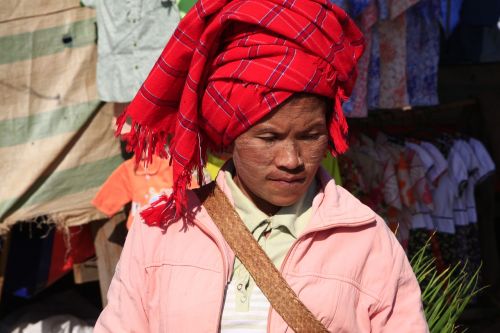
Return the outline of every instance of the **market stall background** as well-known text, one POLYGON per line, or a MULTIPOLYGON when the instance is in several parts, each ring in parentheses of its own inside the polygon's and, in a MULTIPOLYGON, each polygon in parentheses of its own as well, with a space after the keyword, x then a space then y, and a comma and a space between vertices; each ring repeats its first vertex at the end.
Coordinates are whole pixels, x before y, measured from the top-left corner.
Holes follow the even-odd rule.
MULTIPOLYGON (((9 306, 4 303, 17 297, 32 302, 62 282, 66 288, 77 280, 88 295, 100 296, 97 307, 106 302, 105 295, 126 231, 124 225, 130 205, 111 218, 91 203, 108 178, 125 160, 119 139, 114 136, 114 118, 118 105, 99 97, 96 69, 98 63, 99 23, 96 11, 75 0, 51 0, 19 1, 7 0, 0 13, 0 97, 3 103, 0 115, 0 170, 2 177, 0 188, 0 291, 0 319, 25 304, 24 300, 9 306), (95 252, 100 261, 95 263, 95 252)), ((367 50, 359 65, 360 74, 353 98, 343 106, 353 129, 404 127, 431 129, 445 124, 480 139, 488 149, 496 165, 500 165, 500 117, 497 109, 500 104, 500 27, 491 26, 500 11, 496 1, 485 0, 475 7, 468 0, 403 0, 399 1, 342 0, 333 2, 348 10, 367 36, 367 50)), ((498 255, 498 210, 493 209, 498 203, 500 184, 492 178, 480 201, 483 205, 483 240, 481 244, 485 266, 486 282, 491 284, 500 278, 498 255)), ((193 0, 181 0, 177 5, 170 0, 161 2, 161 7, 180 9, 180 16, 192 6, 193 0)), ((342 178, 336 160, 329 160, 324 163, 337 178, 342 178)), ((209 170, 213 174, 223 161, 211 155, 209 170)), ((98 7, 100 1, 84 1, 98 7)), ((88 319, 96 313, 89 310, 88 319)))
POLYGON ((0 190, 0 234, 4 234, 17 221, 27 220, 46 214, 49 222, 68 227, 78 225, 103 217, 90 203, 98 188, 122 160, 119 149, 114 138, 112 125, 113 109, 99 100, 95 87, 96 47, 95 11, 80 6, 78 1, 52 2, 41 1, 38 5, 28 1, 8 1, 12 11, 3 9, 0 27, 0 97, 2 101, 2 111, 0 115, 0 152, 2 156, 0 171, 4 176, 0 190), (47 3, 56 8, 50 11, 47 3))

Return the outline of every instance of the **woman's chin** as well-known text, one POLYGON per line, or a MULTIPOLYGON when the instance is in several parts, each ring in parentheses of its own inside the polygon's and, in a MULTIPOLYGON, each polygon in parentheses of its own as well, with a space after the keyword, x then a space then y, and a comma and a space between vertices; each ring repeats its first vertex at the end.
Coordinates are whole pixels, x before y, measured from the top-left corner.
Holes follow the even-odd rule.
POLYGON ((300 196, 286 196, 284 195, 278 198, 270 198, 270 200, 265 200, 275 206, 280 207, 285 207, 294 205, 300 198, 300 196))

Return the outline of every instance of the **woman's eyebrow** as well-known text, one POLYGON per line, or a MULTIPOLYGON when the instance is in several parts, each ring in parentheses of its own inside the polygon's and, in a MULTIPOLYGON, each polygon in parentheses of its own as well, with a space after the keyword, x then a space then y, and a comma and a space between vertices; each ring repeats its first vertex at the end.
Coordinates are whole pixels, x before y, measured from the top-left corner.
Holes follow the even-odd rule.
POLYGON ((321 129, 325 128, 326 129, 325 123, 322 121, 315 121, 317 122, 313 122, 307 125, 300 131, 305 132, 307 132, 308 131, 321 129))
POLYGON ((265 125, 261 124, 263 125, 258 125, 254 127, 255 132, 259 133, 266 132, 279 132, 279 128, 275 126, 266 124, 267 125, 265 125))

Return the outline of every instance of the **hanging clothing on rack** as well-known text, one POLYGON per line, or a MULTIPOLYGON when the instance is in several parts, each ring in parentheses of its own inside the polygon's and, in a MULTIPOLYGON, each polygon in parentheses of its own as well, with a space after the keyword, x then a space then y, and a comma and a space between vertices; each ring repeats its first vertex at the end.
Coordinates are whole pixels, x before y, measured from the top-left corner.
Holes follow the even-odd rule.
POLYGON ((358 18, 358 24, 364 35, 365 41, 365 46, 366 50, 358 62, 358 75, 356 83, 350 99, 344 103, 343 107, 344 113, 350 117, 366 117, 368 114, 367 96, 368 90, 368 77, 371 55, 373 27, 378 20, 378 13, 376 1, 362 1, 352 10, 360 14, 353 16, 358 18))
POLYGON ((407 49, 406 58, 407 87, 409 104, 413 106, 422 106, 437 105, 439 102, 437 91, 440 45, 439 6, 438 0, 422 0, 406 12, 406 45, 407 49))
POLYGON ((410 142, 405 142, 405 148, 406 158, 410 165, 410 177, 412 184, 412 190, 415 194, 416 199, 415 204, 415 212, 412 216, 411 221, 411 225, 413 229, 420 228, 427 230, 433 230, 433 224, 431 214, 434 209, 431 188, 431 186, 427 177, 428 170, 433 166, 433 161, 429 154, 419 146, 410 142))
POLYGON ((148 1, 138 0, 116 1, 94 0, 81 0, 84 6, 96 8, 98 37, 97 87, 100 100, 110 102, 130 102, 139 89, 179 22, 179 11, 175 1, 148 1))
POLYGON ((436 265, 440 271, 450 266, 467 262, 466 271, 472 276, 480 266, 481 258, 474 193, 478 180, 490 174, 494 169, 494 165, 486 150, 479 141, 454 134, 443 134, 424 142, 414 138, 394 137, 377 131, 374 139, 364 134, 355 134, 351 139, 351 149, 340 159, 341 169, 348 173, 354 169, 353 175, 345 183, 345 187, 357 194, 361 201, 367 204, 384 217, 389 225, 397 223, 397 237, 410 256, 425 245, 434 233, 429 250, 436 259, 436 265), (386 176, 392 172, 396 186, 386 186, 392 182, 386 176), (389 203, 395 197, 399 199, 399 204, 389 203), (354 184, 358 177, 359 183, 354 184), (386 174, 387 170, 393 170, 386 174))
POLYGON ((440 48, 440 21, 442 13, 440 0, 404 0, 400 1, 378 0, 330 0, 351 13, 364 34, 366 46, 366 51, 361 58, 358 64, 358 78, 351 97, 343 106, 346 116, 354 118, 364 117, 368 116, 368 110, 381 109, 394 109, 405 108, 409 106, 425 106, 438 104, 437 85, 437 79, 440 48))
POLYGON ((440 8, 440 13, 439 18, 442 28, 443 26, 443 31, 446 37, 449 37, 453 31, 454 31, 460 20, 460 14, 462 6, 463 0, 439 0, 440 8))

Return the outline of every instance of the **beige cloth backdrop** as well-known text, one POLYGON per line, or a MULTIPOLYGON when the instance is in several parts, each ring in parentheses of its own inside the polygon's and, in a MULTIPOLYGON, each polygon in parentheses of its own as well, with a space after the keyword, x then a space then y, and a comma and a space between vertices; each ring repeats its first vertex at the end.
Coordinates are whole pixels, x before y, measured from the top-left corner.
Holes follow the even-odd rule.
POLYGON ((113 135, 112 121, 113 113, 112 106, 98 101, 95 84, 96 50, 95 10, 80 7, 77 0, 38 0, 32 1, 4 0, 2 6, 0 21, 0 235, 8 231, 12 224, 38 216, 45 215, 62 226, 78 225, 103 217, 89 202, 107 177, 122 161, 117 140, 113 135))

